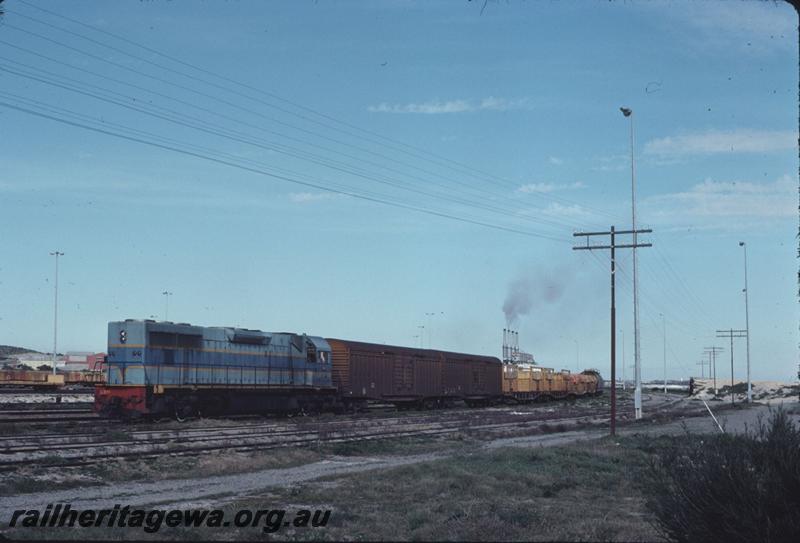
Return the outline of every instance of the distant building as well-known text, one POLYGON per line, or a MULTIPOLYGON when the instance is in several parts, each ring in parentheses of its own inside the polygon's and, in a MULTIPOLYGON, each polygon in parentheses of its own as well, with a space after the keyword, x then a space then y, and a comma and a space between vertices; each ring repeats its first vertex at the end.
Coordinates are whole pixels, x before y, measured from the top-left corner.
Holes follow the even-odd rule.
MULTIPOLYGON (((41 366, 47 366, 52 368, 52 355, 47 353, 22 353, 12 356, 17 360, 20 365, 24 365, 31 369, 36 369, 41 366)), ((56 356, 56 366, 57 368, 63 365, 63 356, 56 356)))
POLYGON ((102 371, 105 358, 105 353, 79 352, 71 351, 66 353, 65 358, 64 371, 83 371, 87 370, 96 371, 102 371))

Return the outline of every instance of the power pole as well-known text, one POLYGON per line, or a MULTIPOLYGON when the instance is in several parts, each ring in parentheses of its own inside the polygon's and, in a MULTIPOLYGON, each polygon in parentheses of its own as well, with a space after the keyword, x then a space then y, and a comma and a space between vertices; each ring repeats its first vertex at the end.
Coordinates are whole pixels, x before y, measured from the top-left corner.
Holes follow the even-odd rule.
POLYGON ((717 330, 717 337, 730 339, 731 381, 731 400, 733 406, 734 404, 734 369, 733 346, 733 338, 747 337, 746 330, 738 330, 731 329, 727 330, 717 330))
POLYGON ((704 378, 704 368, 706 365, 710 365, 710 361, 706 361, 702 359, 696 364, 701 366, 701 378, 705 379, 704 378))
POLYGON ((64 256, 64 252, 55 251, 50 253, 51 256, 55 256, 55 273, 54 296, 54 343, 52 357, 52 372, 55 377, 56 374, 57 341, 57 332, 58 300, 58 261, 60 256, 64 256))
POLYGON ((611 308, 610 312, 611 338, 611 409, 610 434, 614 437, 616 429, 616 319, 615 296, 615 249, 621 248, 649 247, 653 244, 647 243, 640 244, 636 242, 629 244, 616 244, 616 235, 633 234, 635 239, 636 233, 648 233, 653 231, 649 229, 617 231, 612 225, 609 232, 583 232, 573 233, 574 237, 586 237, 586 245, 573 247, 573 250, 591 250, 610 249, 611 263, 611 308), (589 238, 593 236, 605 236, 610 235, 610 245, 589 245, 589 238))
POLYGON ((711 367, 710 369, 713 376, 713 381, 714 395, 716 396, 718 392, 716 381, 716 354, 723 351, 725 349, 718 347, 715 346, 711 347, 706 347, 704 348, 709 356, 711 367))
POLYGON ((749 319, 748 296, 749 296, 747 284, 747 247, 745 242, 741 241, 738 244, 744 249, 744 285, 746 320, 746 329, 747 337, 746 335, 747 361, 747 402, 752 403, 751 383, 750 374, 750 353, 749 330, 749 319))

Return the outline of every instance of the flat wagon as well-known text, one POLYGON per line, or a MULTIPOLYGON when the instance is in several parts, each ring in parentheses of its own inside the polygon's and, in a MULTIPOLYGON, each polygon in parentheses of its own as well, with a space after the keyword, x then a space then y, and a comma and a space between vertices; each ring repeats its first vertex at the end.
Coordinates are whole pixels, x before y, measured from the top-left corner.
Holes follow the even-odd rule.
POLYGON ((372 401, 380 401, 402 406, 431 408, 449 405, 460 399, 473 406, 489 404, 499 400, 502 395, 502 363, 495 357, 360 342, 330 338, 326 338, 332 353, 332 381, 338 390, 341 401, 352 406, 372 401))
POLYGON ((32 370, 0 370, 0 385, 5 386, 27 386, 37 388, 53 388, 63 386, 66 382, 63 374, 54 374, 50 371, 32 370))
POLYGON ((31 387, 37 389, 55 389, 66 385, 91 386, 104 383, 104 376, 102 372, 90 371, 60 371, 54 375, 51 371, 10 369, 8 370, 0 370, 0 386, 31 387))

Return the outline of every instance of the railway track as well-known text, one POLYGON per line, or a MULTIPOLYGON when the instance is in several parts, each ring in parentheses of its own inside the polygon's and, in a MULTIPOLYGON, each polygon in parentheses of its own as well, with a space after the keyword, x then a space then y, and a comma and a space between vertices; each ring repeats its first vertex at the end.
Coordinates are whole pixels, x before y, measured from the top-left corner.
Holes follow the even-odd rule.
POLYGON ((104 459, 149 458, 166 455, 178 456, 195 455, 218 450, 228 450, 240 452, 287 447, 393 438, 431 436, 458 433, 506 432, 510 430, 537 427, 545 423, 572 423, 596 419, 596 414, 565 418, 541 417, 539 413, 532 413, 525 417, 509 414, 505 417, 495 417, 479 422, 473 417, 448 420, 427 420, 423 417, 349 421, 330 423, 271 425, 249 425, 240 429, 230 427, 205 429, 152 431, 136 431, 122 439, 102 441, 104 435, 96 434, 71 436, 72 442, 67 441, 67 436, 40 436, 7 438, 0 442, 0 470, 5 471, 18 468, 25 465, 68 466, 90 465, 104 459))
MULTIPOLYGON (((8 471, 26 465, 57 467, 90 465, 105 459, 152 458, 165 455, 178 456, 196 455, 211 451, 226 450, 241 452, 285 447, 418 436, 431 436, 457 433, 480 434, 536 429, 546 431, 545 425, 596 423, 607 423, 607 409, 603 407, 554 406, 549 404, 526 407, 504 407, 481 410, 459 409, 399 415, 385 412, 336 417, 328 419, 312 418, 285 419, 234 424, 229 423, 199 428, 184 427, 164 429, 156 428, 135 429, 130 425, 121 425, 75 409, 47 410, 49 423, 86 419, 106 423, 105 429, 94 424, 92 431, 0 436, 0 471, 8 471)), ((652 402, 650 409, 668 406, 680 400, 665 399, 652 402)), ((15 422, 20 422, 20 413, 35 419, 36 410, 17 411, 15 422)))
POLYGON ((79 394, 94 395, 94 388, 85 387, 81 388, 68 389, 51 387, 45 388, 20 387, 8 386, 0 386, 0 395, 11 394, 42 395, 60 395, 79 394))
POLYGON ((95 421, 102 420, 89 408, 77 407, 79 408, 37 409, 16 409, 0 410, 0 425, 11 424, 52 423, 58 423, 82 421, 95 421))

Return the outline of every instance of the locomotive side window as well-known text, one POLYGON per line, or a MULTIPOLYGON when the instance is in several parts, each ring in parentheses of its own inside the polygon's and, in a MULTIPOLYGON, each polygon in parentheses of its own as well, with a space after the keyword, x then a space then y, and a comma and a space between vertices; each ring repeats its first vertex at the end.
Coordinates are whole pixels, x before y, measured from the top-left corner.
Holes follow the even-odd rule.
POLYGON ((307 352, 306 359, 308 363, 317 363, 317 353, 316 346, 310 341, 306 341, 306 348, 307 352))
POLYGON ((304 341, 303 337, 299 335, 293 334, 290 340, 291 346, 295 348, 298 352, 303 352, 303 347, 304 341))

